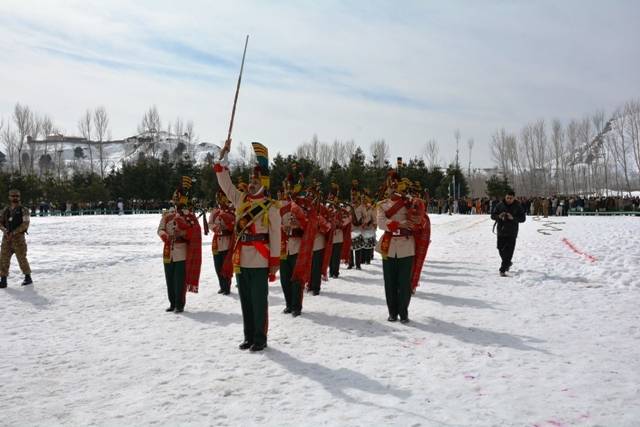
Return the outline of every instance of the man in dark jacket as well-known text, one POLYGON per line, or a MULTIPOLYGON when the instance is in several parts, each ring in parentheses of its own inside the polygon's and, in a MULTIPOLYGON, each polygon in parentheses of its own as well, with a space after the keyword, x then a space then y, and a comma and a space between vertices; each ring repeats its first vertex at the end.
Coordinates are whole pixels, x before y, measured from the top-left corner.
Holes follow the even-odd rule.
POLYGON ((505 197, 496 207, 491 216, 496 223, 497 233, 497 246, 502 261, 500 269, 500 275, 504 277, 512 264, 511 260, 514 252, 519 227, 519 223, 525 222, 526 216, 523 208, 519 202, 515 199, 515 192, 509 191, 505 197))

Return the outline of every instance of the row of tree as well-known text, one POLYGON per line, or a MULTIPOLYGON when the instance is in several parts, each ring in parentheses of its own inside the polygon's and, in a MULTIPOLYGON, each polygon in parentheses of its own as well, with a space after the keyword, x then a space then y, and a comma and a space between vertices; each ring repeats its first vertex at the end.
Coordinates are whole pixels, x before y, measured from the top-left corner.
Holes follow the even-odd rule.
POLYGON ((517 192, 525 195, 572 194, 602 194, 611 190, 622 193, 640 188, 640 100, 632 100, 619 107, 609 116, 602 110, 580 120, 574 119, 565 124, 556 119, 549 124, 543 119, 525 125, 518 134, 502 129, 496 131, 492 138, 491 149, 493 157, 499 169, 514 185, 517 192))
MULTIPOLYGON (((0 174, 0 195, 5 201, 9 188, 17 188, 22 191, 24 204, 36 205, 44 201, 64 207, 67 202, 96 204, 120 199, 143 202, 158 202, 168 200, 180 181, 180 177, 186 175, 195 178, 190 196, 200 200, 206 205, 211 205, 218 187, 211 156, 204 164, 198 164, 192 160, 171 161, 166 156, 160 159, 142 156, 134 161, 125 162, 121 168, 111 170, 104 178, 94 172, 87 171, 74 174, 68 179, 59 179, 52 175, 23 174, 4 172, 0 174)), ((325 171, 313 160, 290 155, 285 157, 279 154, 273 158, 270 169, 271 189, 274 196, 283 189, 284 182, 290 173, 295 175, 295 181, 302 174, 305 188, 316 182, 320 184, 322 190, 326 195, 334 183, 340 187, 339 194, 342 199, 349 200, 353 186, 360 191, 368 191, 373 200, 379 197, 379 190, 385 181, 388 170, 387 165, 380 166, 373 160, 367 161, 362 150, 358 146, 346 165, 335 162, 325 171)), ((422 188, 429 191, 432 196, 445 197, 455 194, 462 196, 468 195, 468 187, 462 170, 452 164, 445 172, 438 168, 428 168, 421 159, 412 159, 400 168, 401 175, 421 184, 422 188)), ((254 167, 248 163, 235 162, 231 168, 233 182, 248 181, 254 167)))
MULTIPOLYGON (((615 111, 610 117, 601 111, 580 120, 571 120, 566 126, 559 120, 541 120, 525 125, 518 134, 502 129, 496 131, 489 146, 497 166, 496 171, 522 195, 575 194, 603 193, 607 189, 629 192, 639 187, 640 169, 640 101, 629 101, 615 111)), ((111 184, 133 174, 149 173, 155 179, 160 175, 171 177, 174 169, 179 171, 187 167, 206 170, 209 166, 192 162, 195 145, 198 141, 193 122, 180 120, 163 122, 156 107, 152 106, 144 113, 137 127, 138 134, 155 136, 143 138, 135 158, 125 158, 117 165, 105 163, 104 144, 111 141, 109 115, 103 106, 84 112, 78 122, 79 141, 73 152, 73 161, 63 160, 61 142, 47 143, 47 136, 60 132, 49 116, 36 114, 27 106, 17 103, 10 120, 0 120, 0 139, 4 144, 6 155, 3 170, 10 175, 37 175, 43 181, 70 182, 74 176, 99 176, 112 197, 127 197, 134 192, 137 199, 159 198, 168 189, 163 187, 151 196, 148 190, 136 189, 128 190, 129 184, 111 184), (170 149, 157 143, 159 134, 176 145, 170 149), (45 144, 29 143, 39 139, 45 144)), ((333 179, 344 189, 351 187, 351 179, 358 179, 374 193, 383 179, 384 171, 391 167, 389 145, 382 139, 372 142, 369 147, 369 157, 353 140, 321 142, 315 134, 310 141, 302 143, 288 156, 279 155, 273 159, 275 188, 281 185, 282 174, 296 161, 307 177, 315 178, 326 186, 333 179)), ((420 154, 407 162, 405 170, 429 189, 432 195, 481 196, 486 194, 487 174, 472 169, 471 160, 474 138, 467 139, 468 163, 461 167, 459 156, 461 133, 456 129, 454 136, 456 146, 455 157, 448 168, 442 167, 438 142, 432 138, 423 144, 420 154)), ((253 156, 251 147, 236 142, 236 152, 232 159, 234 175, 247 175, 252 166, 253 156)))

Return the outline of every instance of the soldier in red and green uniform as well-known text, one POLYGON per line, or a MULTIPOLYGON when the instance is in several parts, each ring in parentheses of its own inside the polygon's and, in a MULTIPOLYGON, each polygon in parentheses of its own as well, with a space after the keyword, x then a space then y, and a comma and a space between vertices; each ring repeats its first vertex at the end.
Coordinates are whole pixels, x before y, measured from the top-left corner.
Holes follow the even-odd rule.
POLYGON ((217 207, 213 209, 210 214, 208 222, 209 228, 213 231, 212 246, 212 250, 216 274, 219 282, 219 294, 229 295, 231 286, 231 278, 223 276, 223 268, 225 260, 231 253, 229 250, 231 243, 235 221, 235 210, 222 190, 219 190, 216 195, 217 207))
POLYGON ((280 279, 286 305, 283 313, 296 317, 301 314, 303 301, 304 287, 308 283, 310 275, 305 273, 300 267, 311 257, 311 249, 302 244, 305 231, 300 222, 299 217, 304 221, 306 214, 304 206, 305 200, 305 194, 301 192, 303 178, 301 174, 296 184, 293 180, 293 174, 289 174, 284 185, 284 197, 280 210, 282 225, 282 234, 280 268, 280 279), (294 281, 294 271, 297 273, 294 281), (302 249, 302 256, 298 256, 302 249), (298 271, 295 270, 298 264, 298 271))
MULTIPOLYGON (((246 192, 242 192, 233 185, 228 168, 218 161, 214 167, 220 187, 226 195, 235 209, 235 238, 231 250, 231 256, 233 271, 236 275, 243 317, 244 341, 239 345, 240 350, 262 351, 267 345, 268 317, 268 281, 274 281, 280 262, 281 236, 281 220, 278 202, 268 197, 269 179, 268 150, 263 144, 253 142, 252 146, 256 155, 257 165, 246 192)), ((228 153, 232 141, 227 140, 222 153, 228 153)))
POLYGON ((411 201, 406 192, 408 188, 407 183, 399 179, 397 173, 391 172, 388 179, 389 196, 377 204, 377 223, 379 228, 385 232, 377 244, 376 251, 382 255, 385 292, 389 315, 388 320, 392 322, 397 321, 399 316, 402 323, 409 323, 408 310, 412 292, 411 281, 414 261, 415 247, 414 228, 416 224, 415 219, 410 213, 411 201))
POLYGON ((308 191, 307 199, 308 203, 307 218, 303 218, 303 222, 308 222, 307 219, 311 215, 315 214, 317 222, 312 231, 314 230, 313 239, 313 253, 311 267, 311 279, 309 289, 315 296, 320 294, 324 265, 328 266, 328 257, 325 261, 325 256, 330 257, 329 251, 332 249, 332 242, 333 236, 331 223, 327 217, 328 213, 324 207, 321 198, 322 197, 319 190, 319 183, 315 183, 308 191))
POLYGON ((348 209, 339 202, 339 188, 336 184, 332 184, 332 189, 328 197, 328 204, 330 215, 333 221, 335 230, 333 236, 333 245, 329 269, 329 277, 334 278, 339 278, 340 263, 341 259, 346 258, 344 255, 350 253, 351 237, 351 215, 348 209), (349 248, 344 248, 346 244, 349 248))
POLYGON ((166 311, 180 313, 184 311, 187 290, 197 294, 199 285, 199 278, 201 266, 201 230, 198 219, 189 208, 188 192, 191 186, 191 178, 183 176, 180 186, 174 193, 173 198, 174 206, 171 210, 164 212, 157 230, 157 233, 164 243, 163 254, 163 259, 168 298, 170 303, 166 311))

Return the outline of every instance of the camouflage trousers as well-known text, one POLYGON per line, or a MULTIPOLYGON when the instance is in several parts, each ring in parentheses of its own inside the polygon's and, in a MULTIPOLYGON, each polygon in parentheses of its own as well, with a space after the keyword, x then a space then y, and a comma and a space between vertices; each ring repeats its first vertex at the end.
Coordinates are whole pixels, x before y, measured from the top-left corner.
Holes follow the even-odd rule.
POLYGON ((0 248, 0 277, 4 277, 8 276, 11 259, 12 255, 15 253, 22 273, 26 275, 31 273, 30 267, 27 258, 27 246, 24 233, 20 233, 12 236, 9 238, 4 234, 0 248))

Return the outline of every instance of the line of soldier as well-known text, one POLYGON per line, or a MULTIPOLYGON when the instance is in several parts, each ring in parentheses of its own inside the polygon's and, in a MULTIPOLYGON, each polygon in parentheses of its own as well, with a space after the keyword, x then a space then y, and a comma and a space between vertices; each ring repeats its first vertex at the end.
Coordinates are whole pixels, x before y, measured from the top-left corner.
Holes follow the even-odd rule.
MULTIPOLYGON (((269 194, 268 149, 260 143, 252 143, 257 163, 249 183, 233 186, 225 155, 213 166, 221 189, 216 198, 218 206, 210 214, 208 224, 213 231, 212 248, 214 263, 220 286, 219 294, 230 294, 231 280, 235 274, 242 308, 244 339, 239 346, 240 350, 261 351, 267 346, 268 316, 268 282, 275 280, 278 269, 286 305, 283 313, 298 317, 302 311, 305 290, 315 295, 320 295, 322 281, 339 277, 341 262, 357 269, 371 261, 374 249, 382 255, 386 297, 390 321, 408 322, 408 308, 411 296, 417 286, 428 246, 430 227, 424 201, 419 197, 421 192, 408 179, 401 180, 395 172, 391 173, 380 193, 385 198, 377 204, 353 182, 350 203, 338 200, 339 188, 334 183, 329 194, 323 199, 316 181, 304 188, 304 176, 291 173, 283 184, 283 189, 274 200, 269 194), (383 231, 382 238, 376 243, 376 226, 383 231)), ((165 251, 176 256, 165 256, 165 268, 170 305, 167 311, 181 312, 184 308, 184 297, 187 291, 197 292, 197 281, 186 284, 186 267, 167 267, 174 263, 192 264, 200 256, 187 250, 196 231, 200 232, 197 219, 185 209, 187 203, 180 203, 181 209, 164 214, 158 232, 165 242, 165 251), (187 245, 181 250, 179 244, 187 245)), ((222 151, 228 153, 231 144, 228 140, 222 151)), ((178 200, 186 189, 182 188, 177 191, 178 200)))

